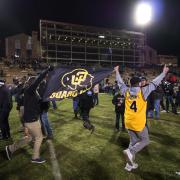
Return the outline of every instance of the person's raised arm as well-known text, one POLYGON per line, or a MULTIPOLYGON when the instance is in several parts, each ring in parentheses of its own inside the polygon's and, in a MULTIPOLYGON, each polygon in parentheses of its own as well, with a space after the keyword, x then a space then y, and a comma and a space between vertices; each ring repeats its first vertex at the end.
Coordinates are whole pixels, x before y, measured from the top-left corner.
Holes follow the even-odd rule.
POLYGON ((128 88, 123 81, 120 75, 119 70, 119 66, 117 66, 114 68, 116 75, 116 80, 120 89, 121 94, 125 96, 126 91, 128 88))
POLYGON ((40 83, 45 77, 48 72, 53 70, 55 68, 52 66, 50 66, 40 74, 28 89, 28 91, 35 91, 40 83))
POLYGON ((142 88, 143 95, 145 100, 146 100, 150 93, 156 89, 156 88, 161 82, 168 72, 169 70, 169 68, 165 65, 163 69, 163 72, 152 81, 149 83, 149 85, 142 88))

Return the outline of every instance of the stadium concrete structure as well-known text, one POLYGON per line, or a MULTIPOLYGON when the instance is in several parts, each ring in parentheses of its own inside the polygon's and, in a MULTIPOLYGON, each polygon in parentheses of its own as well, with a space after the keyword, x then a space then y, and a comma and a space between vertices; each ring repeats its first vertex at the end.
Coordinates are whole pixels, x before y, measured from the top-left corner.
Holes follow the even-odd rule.
POLYGON ((34 31, 32 31, 32 35, 28 35, 24 33, 22 33, 7 37, 5 40, 5 54, 7 59, 9 60, 13 58, 19 59, 23 59, 27 60, 33 58, 40 58, 40 44, 38 38, 38 32, 34 31))
MULTIPOLYGON (((7 37, 5 40, 5 52, 6 60, 11 61, 14 59, 22 60, 28 63, 33 59, 40 59, 44 62, 55 64, 80 65, 90 65, 97 66, 95 65, 108 66, 120 65, 123 66, 136 67, 153 64, 158 65, 164 63, 170 63, 175 66, 177 66, 177 57, 173 56, 161 55, 157 55, 157 52, 146 44, 146 39, 145 35, 141 32, 137 32, 122 30, 117 30, 85 26, 66 23, 43 20, 40 20, 40 33, 38 38, 38 32, 33 31, 31 36, 24 33, 19 34, 7 37)), ((2 43, 0 43, 1 49, 3 49, 2 43)))
POLYGON ((40 32, 41 54, 42 59, 43 59, 49 63, 53 63, 57 64, 61 63, 70 64, 86 64, 93 65, 97 64, 102 65, 110 65, 119 64, 133 66, 144 66, 145 62, 145 49, 146 45, 145 36, 142 32, 135 32, 123 30, 116 30, 101 28, 78 25, 66 23, 43 20, 40 20, 40 32))
POLYGON ((157 59, 157 63, 160 64, 167 64, 175 66, 178 66, 178 58, 176 56, 166 55, 158 55, 157 59))

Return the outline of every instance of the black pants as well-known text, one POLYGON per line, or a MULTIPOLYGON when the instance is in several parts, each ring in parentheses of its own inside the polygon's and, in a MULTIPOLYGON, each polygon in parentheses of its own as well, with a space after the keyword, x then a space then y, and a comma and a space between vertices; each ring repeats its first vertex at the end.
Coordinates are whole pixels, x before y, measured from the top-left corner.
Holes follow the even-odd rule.
POLYGON ((98 93, 95 93, 94 96, 94 105, 98 105, 99 103, 98 93))
POLYGON ((8 120, 9 116, 9 112, 7 112, 4 117, 0 118, 1 119, 0 122, 0 126, 3 140, 4 139, 6 139, 11 137, 10 134, 10 129, 8 120))
POLYGON ((120 126, 119 128, 120 120, 120 116, 121 118, 122 129, 125 129, 124 120, 124 112, 116 112, 116 120, 115 125, 116 129, 118 129, 119 131, 120 126))
POLYGON ((83 125, 85 128, 90 130, 94 127, 91 123, 89 119, 89 115, 90 109, 81 109, 82 118, 84 122, 83 125))
POLYGON ((176 107, 173 101, 173 97, 171 96, 166 96, 166 111, 169 111, 169 102, 171 104, 172 108, 172 112, 174 113, 178 112, 176 110, 176 107))
POLYGON ((163 99, 160 101, 160 104, 163 110, 165 110, 165 107, 163 99))

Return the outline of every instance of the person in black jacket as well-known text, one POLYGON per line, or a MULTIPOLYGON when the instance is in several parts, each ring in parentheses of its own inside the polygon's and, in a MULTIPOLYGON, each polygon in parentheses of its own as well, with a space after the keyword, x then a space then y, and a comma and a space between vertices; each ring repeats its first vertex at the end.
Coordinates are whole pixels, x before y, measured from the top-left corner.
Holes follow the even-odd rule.
POLYGON ((121 117, 122 124, 122 128, 123 132, 125 130, 124 119, 125 103, 125 97, 118 92, 119 93, 116 93, 112 100, 112 102, 115 106, 116 119, 115 123, 115 127, 118 132, 120 129, 119 125, 120 117, 121 117))
POLYGON ((40 96, 37 91, 37 89, 39 85, 49 71, 53 70, 52 66, 47 68, 49 69, 47 69, 40 74, 37 78, 33 77, 30 77, 28 81, 26 82, 26 86, 24 90, 24 117, 23 115, 24 123, 25 127, 28 129, 29 135, 30 136, 25 137, 19 141, 14 143, 14 144, 5 147, 7 157, 10 161, 13 152, 14 152, 21 147, 29 143, 32 139, 34 140, 34 144, 33 153, 31 161, 33 163, 43 163, 46 161, 40 157, 40 149, 43 138, 41 127, 41 124, 39 119, 40 113, 40 96))
POLYGON ((79 96, 79 107, 81 112, 82 118, 84 122, 83 125, 86 129, 91 130, 91 133, 94 133, 92 132, 96 129, 95 128, 91 123, 89 119, 89 113, 91 109, 92 108, 94 107, 93 94, 94 93, 90 90, 89 90, 84 93, 80 95, 79 96))
POLYGON ((9 114, 12 108, 12 97, 10 91, 5 84, 5 81, 4 80, 0 80, 0 127, 2 135, 2 139, 7 139, 11 137, 10 133, 9 120, 8 121, 9 117, 9 114))
POLYGON ((171 104, 172 108, 172 112, 176 114, 177 114, 177 112, 175 104, 173 100, 174 92, 174 85, 171 83, 167 81, 166 80, 163 84, 163 89, 165 94, 166 102, 166 111, 169 112, 169 103, 171 104))

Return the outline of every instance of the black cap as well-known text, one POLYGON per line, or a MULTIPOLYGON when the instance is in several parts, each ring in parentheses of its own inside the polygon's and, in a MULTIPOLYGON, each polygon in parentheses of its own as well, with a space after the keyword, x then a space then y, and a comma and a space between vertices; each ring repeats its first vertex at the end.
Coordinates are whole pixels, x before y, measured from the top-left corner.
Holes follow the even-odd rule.
POLYGON ((147 78, 143 76, 142 78, 141 76, 141 81, 143 81, 143 80, 147 81, 147 78))
POLYGON ((137 76, 135 76, 131 78, 130 81, 131 86, 138 85, 139 82, 141 82, 141 79, 137 76))

